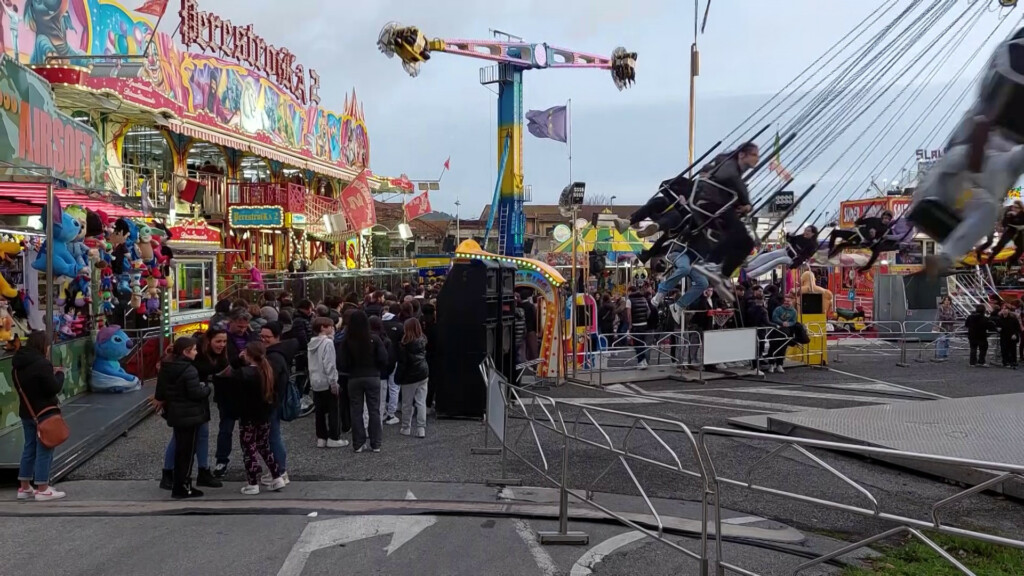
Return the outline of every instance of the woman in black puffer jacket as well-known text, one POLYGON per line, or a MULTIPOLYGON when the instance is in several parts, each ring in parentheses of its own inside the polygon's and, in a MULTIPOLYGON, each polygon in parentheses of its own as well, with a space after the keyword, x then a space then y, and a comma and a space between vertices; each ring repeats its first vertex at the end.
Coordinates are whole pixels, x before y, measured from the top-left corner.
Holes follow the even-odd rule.
POLYGON ((202 383, 193 362, 197 354, 197 341, 189 336, 175 340, 171 353, 162 359, 155 392, 155 399, 162 404, 164 418, 174 431, 175 445, 172 498, 187 498, 203 496, 202 491, 192 488, 191 475, 200 426, 210 420, 209 396, 212 388, 202 383))
POLYGON ((426 415, 426 401, 429 376, 429 369, 426 357, 427 340, 423 333, 420 323, 416 318, 410 318, 404 322, 404 333, 398 352, 398 363, 395 380, 401 386, 402 410, 402 425, 400 433, 409 436, 412 432, 413 407, 415 403, 416 419, 415 437, 425 439, 426 415))

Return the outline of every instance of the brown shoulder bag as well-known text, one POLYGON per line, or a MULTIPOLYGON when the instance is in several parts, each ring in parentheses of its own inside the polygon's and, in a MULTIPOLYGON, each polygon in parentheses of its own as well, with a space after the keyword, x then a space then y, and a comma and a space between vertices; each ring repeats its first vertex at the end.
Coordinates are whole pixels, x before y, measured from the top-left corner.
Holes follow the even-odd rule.
POLYGON ((53 449, 64 443, 69 437, 70 431, 58 407, 54 406, 47 407, 37 414, 34 410, 27 396, 21 386, 17 373, 13 372, 15 385, 36 425, 38 441, 46 448, 53 449), (42 420, 41 416, 50 412, 54 413, 42 420))

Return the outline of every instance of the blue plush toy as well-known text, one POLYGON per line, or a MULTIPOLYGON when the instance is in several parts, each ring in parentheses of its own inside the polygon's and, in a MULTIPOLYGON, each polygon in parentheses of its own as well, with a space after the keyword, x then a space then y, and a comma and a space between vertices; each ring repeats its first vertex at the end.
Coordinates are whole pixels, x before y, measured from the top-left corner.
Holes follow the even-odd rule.
POLYGON ((126 372, 120 364, 120 360, 130 352, 132 342, 126 333, 118 325, 109 325, 98 331, 95 350, 96 356, 93 365, 91 388, 93 392, 117 393, 134 391, 141 388, 141 382, 137 377, 126 372))
MULTIPOLYGON (((49 246, 44 242, 32 266, 34 269, 45 273, 47 269, 47 258, 52 258, 53 262, 52 266, 54 277, 60 277, 75 278, 81 269, 70 250, 69 243, 75 240, 81 232, 82 226, 80 222, 70 215, 62 211, 59 200, 54 199, 53 224, 53 245, 49 246)), ((44 206, 41 215, 45 223, 47 216, 47 212, 44 206)))

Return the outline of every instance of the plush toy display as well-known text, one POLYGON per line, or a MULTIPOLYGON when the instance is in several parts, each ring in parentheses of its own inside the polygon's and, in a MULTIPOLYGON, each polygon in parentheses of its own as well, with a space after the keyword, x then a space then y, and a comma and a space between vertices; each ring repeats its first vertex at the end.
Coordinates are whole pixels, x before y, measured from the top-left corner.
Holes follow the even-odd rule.
MULTIPOLYGON (((52 260, 53 274, 58 277, 76 278, 81 268, 77 263, 68 245, 81 233, 82 226, 80 222, 62 210, 59 201, 55 199, 54 204, 55 210, 49 216, 53 218, 53 246, 43 244, 33 264, 33 269, 46 273, 48 259, 52 260)), ((42 211, 42 216, 44 223, 48 216, 45 206, 42 211)))
POLYGON ((100 330, 97 335, 95 350, 96 356, 93 365, 93 372, 91 386, 92 392, 118 393, 134 391, 141 388, 141 383, 137 377, 126 372, 120 364, 120 360, 127 356, 131 349, 132 342, 126 333, 118 325, 110 325, 100 330))

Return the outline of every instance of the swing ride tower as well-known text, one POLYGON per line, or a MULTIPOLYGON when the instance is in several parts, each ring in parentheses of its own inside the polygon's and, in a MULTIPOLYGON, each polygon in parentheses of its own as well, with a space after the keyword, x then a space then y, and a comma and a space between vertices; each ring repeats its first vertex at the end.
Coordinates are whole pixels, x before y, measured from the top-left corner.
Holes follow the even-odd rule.
POLYGON ((523 118, 524 114, 522 102, 523 73, 528 70, 547 69, 601 69, 610 71, 615 85, 621 91, 634 82, 636 54, 620 47, 615 49, 610 58, 551 46, 545 43, 531 43, 506 35, 506 40, 452 40, 436 38, 429 40, 416 28, 392 22, 384 26, 378 40, 378 47, 387 57, 398 56, 407 72, 413 77, 418 76, 420 65, 437 52, 491 61, 497 64, 480 69, 480 84, 498 84, 498 181, 495 186, 500 192, 499 201, 491 206, 493 220, 497 208, 498 232, 498 254, 520 258, 523 254, 524 237, 522 147, 523 118))

